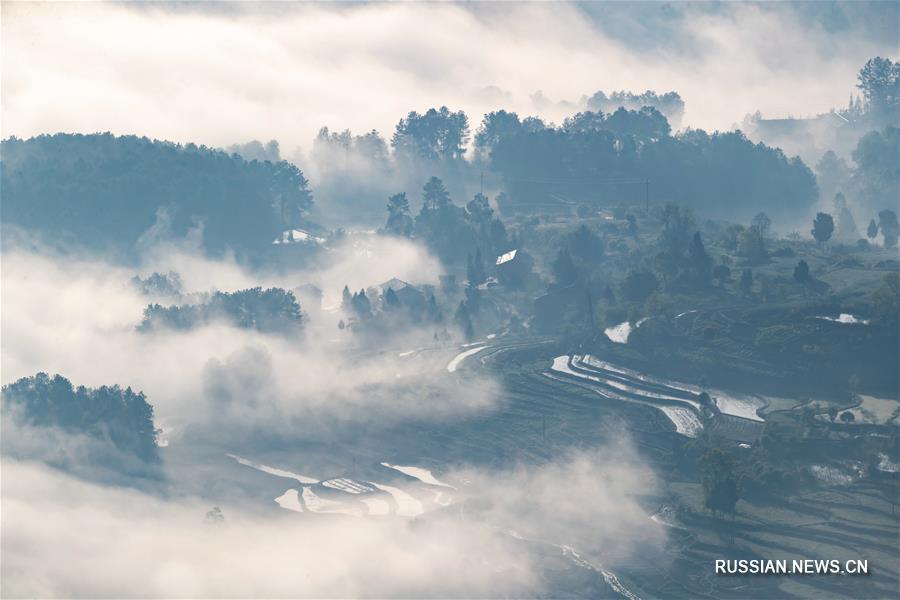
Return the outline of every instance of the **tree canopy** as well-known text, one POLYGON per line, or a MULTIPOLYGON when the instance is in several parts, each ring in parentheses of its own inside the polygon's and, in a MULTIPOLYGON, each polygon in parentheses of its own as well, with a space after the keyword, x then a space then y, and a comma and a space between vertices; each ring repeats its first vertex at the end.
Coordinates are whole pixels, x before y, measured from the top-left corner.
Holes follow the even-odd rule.
POLYGON ((642 202, 646 192, 712 215, 749 218, 761 208, 771 215, 797 214, 807 210, 818 198, 815 174, 798 158, 788 158, 778 149, 751 142, 741 132, 713 133, 691 130, 672 137, 664 118, 653 110, 628 111, 621 109, 608 116, 597 113, 580 113, 566 120, 562 127, 531 132, 520 130, 500 136, 490 153, 491 168, 500 174, 513 201, 523 203, 545 201, 554 195, 562 195, 573 200, 588 199, 593 203, 623 197, 642 202))
POLYGON ((422 114, 412 111, 398 122, 391 140, 391 145, 395 151, 408 156, 432 160, 438 159, 453 160, 462 159, 470 136, 468 118, 463 111, 450 111, 445 105, 439 109, 431 108, 422 114))
POLYGON ((385 233, 406 237, 411 235, 413 227, 413 222, 410 213, 409 203, 405 193, 400 193, 390 196, 387 206, 388 216, 384 229, 385 233))
POLYGON ((704 495, 704 505, 715 513, 734 513, 740 494, 739 487, 734 472, 733 460, 722 449, 712 448, 700 457, 699 464, 704 495))
MULTIPOLYGON (((455 204, 440 178, 432 176, 424 185, 422 191, 422 207, 415 219, 413 230, 414 235, 419 238, 446 263, 453 264, 473 255, 472 248, 492 263, 496 256, 510 249, 505 226, 495 215, 486 195, 478 193, 463 208, 455 204)), ((389 203, 388 210, 388 223, 394 223, 391 210, 398 210, 389 203)))
POLYGON ((671 91, 661 94, 651 90, 638 94, 628 91, 615 91, 608 95, 601 90, 592 95, 587 101, 587 107, 592 111, 613 112, 620 108, 632 110, 638 110, 644 107, 652 107, 663 115, 676 128, 680 126, 685 107, 684 101, 677 92, 671 91))
POLYGON ((129 387, 123 389, 117 385, 96 388, 76 387, 66 378, 58 374, 52 377, 42 372, 30 377, 25 377, 2 387, 2 399, 4 414, 8 416, 11 408, 26 424, 39 427, 57 427, 71 434, 81 434, 98 439, 110 441, 119 450, 136 456, 145 461, 156 462, 158 457, 153 419, 153 408, 147 401, 143 392, 135 392, 129 387))
POLYGON ((851 182, 857 198, 865 208, 874 211, 896 206, 897 200, 900 195, 900 165, 896 159, 900 152, 900 131, 895 127, 888 127, 880 131, 872 131, 862 136, 852 154, 852 158, 857 163, 857 168, 852 177, 851 182))
POLYGON ((264 332, 289 332, 300 327, 303 322, 303 315, 293 293, 279 288, 264 289, 258 287, 229 293, 217 291, 204 302, 197 304, 162 306, 158 304, 152 304, 146 307, 139 331, 150 331, 162 328, 186 330, 201 326, 216 320, 223 320, 238 328, 253 329, 264 332))
POLYGON ((832 216, 828 213, 818 212, 813 222, 813 228, 810 232, 818 243, 823 243, 828 241, 831 237, 834 230, 834 221, 832 216))
POLYGON ((3 196, 2 222, 41 232, 53 239, 71 239, 95 248, 130 251, 144 234, 186 236, 193 231, 202 232, 203 247, 215 255, 229 248, 239 251, 266 249, 286 225, 297 226, 313 202, 306 178, 297 167, 287 162, 247 161, 240 156, 193 144, 182 145, 132 136, 117 137, 107 133, 90 135, 70 134, 43 135, 26 140, 11 138, 3 141, 1 167, 3 196))
POLYGON ((889 58, 875 57, 867 61, 858 74, 858 87, 868 103, 868 110, 879 120, 893 124, 897 123, 898 112, 900 112, 900 61, 894 62, 889 58))
POLYGON ((886 209, 878 213, 879 220, 878 227, 882 234, 885 247, 891 248, 896 247, 900 236, 900 224, 894 211, 886 209))

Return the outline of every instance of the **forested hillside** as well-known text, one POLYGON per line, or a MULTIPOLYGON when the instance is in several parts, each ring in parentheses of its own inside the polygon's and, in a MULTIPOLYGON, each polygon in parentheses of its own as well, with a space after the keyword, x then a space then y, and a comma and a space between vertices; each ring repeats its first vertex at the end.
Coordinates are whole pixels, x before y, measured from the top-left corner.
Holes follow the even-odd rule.
POLYGON ((164 307, 158 304, 151 304, 145 309, 143 319, 139 327, 140 331, 149 331, 160 328, 187 330, 217 320, 230 323, 237 327, 268 332, 297 331, 303 322, 301 309, 292 292, 277 288, 266 289, 256 288, 232 292, 216 292, 201 303, 164 307))
POLYGON ((150 462, 158 461, 153 415, 153 409, 142 392, 135 392, 129 387, 124 390, 118 386, 102 386, 95 389, 82 386, 75 387, 68 379, 58 374, 52 377, 43 372, 31 377, 25 377, 2 387, 2 403, 5 419, 15 418, 35 427, 58 428, 71 435, 82 435, 111 442, 118 450, 150 462))
MULTIPOLYGON (((529 131, 514 119, 496 139, 490 154, 492 168, 500 174, 511 196, 518 201, 540 201, 553 193, 578 202, 592 201, 607 204, 626 198, 633 202, 642 198, 683 204, 715 216, 750 217, 752 211, 762 209, 779 216, 802 215, 818 198, 815 175, 799 158, 787 158, 780 150, 751 142, 739 131, 709 134, 701 130, 690 130, 672 137, 666 118, 654 109, 646 107, 638 111, 618 110, 609 116, 599 112, 578 113, 560 126, 529 131)), ((483 128, 488 131, 495 126, 496 112, 486 116, 483 128)))
POLYGON ((193 144, 181 145, 133 136, 117 137, 107 133, 90 135, 70 134, 43 135, 26 140, 11 138, 2 142, 2 224, 27 228, 57 242, 73 241, 93 248, 129 251, 140 240, 171 233, 180 238, 192 230, 202 231, 203 246, 208 253, 220 253, 228 247, 244 252, 267 245, 280 233, 283 223, 298 225, 313 200, 303 173, 291 163, 247 161, 235 155, 193 144))

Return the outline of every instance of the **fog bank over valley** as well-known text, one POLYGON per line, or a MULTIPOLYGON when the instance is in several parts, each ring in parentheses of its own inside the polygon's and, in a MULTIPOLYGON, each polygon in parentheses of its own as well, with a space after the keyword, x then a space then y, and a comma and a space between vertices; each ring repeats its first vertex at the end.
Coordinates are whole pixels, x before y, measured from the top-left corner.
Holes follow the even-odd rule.
POLYGON ((3 3, 0 168, 0 576, 4 598, 87 598, 872 598, 896 597, 900 485, 900 16, 897 2, 325 3, 3 3), (716 573, 721 561, 829 561, 867 564, 868 573, 765 577, 716 573))

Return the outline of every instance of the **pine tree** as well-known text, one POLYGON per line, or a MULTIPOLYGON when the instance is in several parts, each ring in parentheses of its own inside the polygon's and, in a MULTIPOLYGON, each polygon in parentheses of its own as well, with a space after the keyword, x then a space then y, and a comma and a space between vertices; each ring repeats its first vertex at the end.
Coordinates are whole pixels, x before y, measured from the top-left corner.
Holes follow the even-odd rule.
POLYGON ((385 227, 385 232, 393 234, 407 237, 412 233, 413 222, 410 213, 409 204, 405 193, 400 193, 394 195, 389 198, 387 207, 388 217, 385 227))
POLYGON ((833 201, 834 207, 834 211, 837 216, 837 230, 839 238, 848 239, 855 239, 857 235, 857 227, 854 218, 847 205, 846 199, 843 193, 839 192, 835 196, 833 201))
POLYGON ((423 188, 423 210, 437 210, 443 208, 451 203, 450 196, 443 183, 439 178, 432 176, 428 181, 423 188))
POLYGON ((687 255, 688 270, 692 281, 696 284, 702 286, 710 285, 711 276, 712 260, 707 253, 704 246, 699 232, 695 232, 690 244, 687 255))
POLYGON ((705 506, 716 514, 720 512, 734 513, 736 505, 740 497, 739 487, 734 472, 734 464, 728 455, 720 449, 711 449, 701 456, 698 465, 701 475, 705 506))
POLYGON ((870 222, 867 228, 867 237, 872 240, 877 236, 878 232, 878 227, 874 218, 870 220, 870 222))
POLYGON ((828 213, 818 212, 813 222, 813 227, 811 233, 817 242, 821 244, 828 241, 831 237, 834 230, 834 221, 832 216, 828 213))
POLYGON ((366 318, 371 316, 371 304, 363 288, 358 293, 353 295, 351 302, 354 312, 361 318, 366 318))
POLYGON ((900 237, 900 224, 894 211, 885 209, 879 212, 879 221, 878 226, 883 238, 885 248, 892 248, 896 246, 900 237))

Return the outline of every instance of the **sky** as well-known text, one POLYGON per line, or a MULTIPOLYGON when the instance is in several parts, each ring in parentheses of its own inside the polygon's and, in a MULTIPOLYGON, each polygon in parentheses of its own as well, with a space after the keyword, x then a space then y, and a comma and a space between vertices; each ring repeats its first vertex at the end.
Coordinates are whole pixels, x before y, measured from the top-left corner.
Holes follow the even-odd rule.
POLYGON ((859 67, 873 55, 898 56, 898 3, 655 3, 346 4, 282 3, 186 4, 6 3, 2 5, 2 136, 28 137, 42 133, 107 131, 218 146, 258 139, 279 139, 283 156, 308 146, 321 125, 360 132, 376 129, 389 138, 397 120, 409 111, 443 105, 467 111, 474 131, 484 112, 502 107, 560 122, 596 90, 678 91, 686 101, 685 126, 727 130, 758 109, 768 116, 808 115, 847 105, 859 67))

